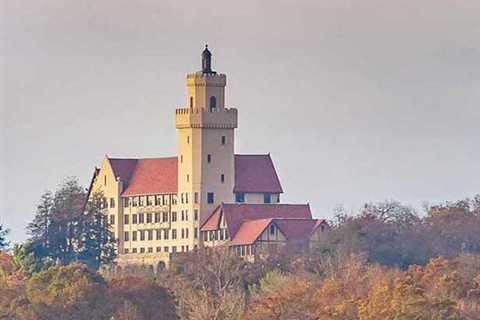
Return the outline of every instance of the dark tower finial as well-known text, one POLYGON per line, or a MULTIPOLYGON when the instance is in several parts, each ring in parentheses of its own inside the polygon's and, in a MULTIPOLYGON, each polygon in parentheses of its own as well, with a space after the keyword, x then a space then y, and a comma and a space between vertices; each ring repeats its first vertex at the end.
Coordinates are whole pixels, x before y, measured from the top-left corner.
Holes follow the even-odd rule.
POLYGON ((206 44, 205 47, 204 51, 202 53, 202 73, 207 74, 213 74, 216 72, 212 71, 211 60, 212 55, 210 51, 208 49, 208 44, 206 44))

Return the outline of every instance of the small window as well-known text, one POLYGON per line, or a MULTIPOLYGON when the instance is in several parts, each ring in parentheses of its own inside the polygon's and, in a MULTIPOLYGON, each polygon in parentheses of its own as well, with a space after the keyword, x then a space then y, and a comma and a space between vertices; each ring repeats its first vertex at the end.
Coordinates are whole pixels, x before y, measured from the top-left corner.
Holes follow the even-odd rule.
POLYGON ((225 175, 223 174, 221 174, 220 179, 221 183, 224 183, 225 181, 225 175))
POLYGON ((239 193, 235 193, 235 200, 237 203, 241 203, 245 202, 245 194, 242 192, 237 192, 239 193))
POLYGON ((114 225, 115 223, 115 215, 110 215, 110 225, 114 225))
POLYGON ((129 241, 129 232, 124 232, 124 241, 129 241))
POLYGON ((188 204, 189 202, 189 196, 188 198, 189 193, 185 193, 185 203, 188 204))
POLYGON ((141 230, 139 231, 140 235, 140 241, 145 241, 145 230, 141 230))
POLYGON ((143 248, 140 248, 140 253, 145 253, 145 248, 141 247, 143 248))
POLYGON ((177 251, 177 247, 176 246, 172 246, 172 253, 176 253, 177 251))
POLYGON ((214 193, 212 192, 208 192, 207 195, 207 203, 212 204, 214 203, 214 193))
POLYGON ((110 198, 110 208, 115 208, 115 199, 114 198, 110 198))
POLYGON ((168 212, 163 212, 162 215, 162 222, 168 222, 168 212))
POLYGON ((145 217, 143 213, 139 213, 141 214, 138 214, 139 218, 139 223, 145 223, 145 217))
POLYGON ((125 215, 124 218, 124 224, 128 225, 129 223, 129 215, 125 215))
POLYGON ((197 221, 198 221, 198 209, 194 209, 194 220, 197 221))
POLYGON ((190 142, 190 136, 187 136, 187 144, 191 143, 190 142))
POLYGON ((106 187, 107 183, 107 178, 105 174, 104 176, 104 184, 106 187))
POLYGON ((226 136, 222 136, 221 139, 221 144, 224 145, 226 144, 226 136))
POLYGON ((129 203, 130 204, 129 198, 124 198, 124 207, 129 207, 129 203))
POLYGON ((133 214, 132 217, 132 224, 137 224, 138 222, 138 218, 137 214, 133 214))
POLYGON ((168 246, 165 246, 164 248, 164 252, 167 252, 168 254, 169 250, 168 246))
POLYGON ((132 206, 134 207, 138 206, 138 199, 137 197, 133 197, 132 200, 132 206))
POLYGON ((162 230, 158 229, 156 231, 156 240, 161 240, 161 231, 162 230))
POLYGON ((189 229, 187 229, 189 228, 185 229, 185 238, 188 239, 189 237, 189 229))
POLYGON ((210 98, 209 105, 211 111, 215 110, 216 108, 216 98, 215 96, 211 96, 210 98))
POLYGON ((197 239, 198 237, 198 229, 196 228, 194 228, 194 239, 197 239))
POLYGON ((147 230, 148 241, 149 240, 153 240, 153 230, 147 230))
POLYGON ((180 158, 180 162, 183 163, 183 155, 181 155, 180 158))
POLYGON ((155 223, 159 223, 160 221, 160 214, 161 213, 158 212, 154 213, 154 221, 155 223))
POLYGON ((137 253, 137 248, 133 248, 132 251, 132 253, 137 253))
POLYGON ((190 108, 193 108, 193 96, 190 96, 190 108))
POLYGON ((270 234, 273 235, 275 234, 275 227, 276 226, 272 225, 270 227, 270 234))
POLYGON ((207 157, 207 162, 210 163, 211 163, 211 154, 208 154, 207 157))
POLYGON ((181 239, 184 239, 185 237, 185 231, 182 227, 181 232, 181 239))
POLYGON ((186 177, 186 181, 189 182, 190 181, 189 177, 190 178, 189 174, 187 174, 186 177))
POLYGON ((139 206, 144 206, 145 205, 144 198, 145 197, 141 196, 139 198, 139 206))
POLYGON ((147 220, 146 218, 147 222, 146 220, 147 223, 152 223, 152 213, 147 213, 147 220))
POLYGON ((271 194, 269 193, 264 193, 264 203, 271 203, 271 194))
POLYGON ((185 210, 185 220, 188 221, 188 210, 185 210))
MULTIPOLYGON (((167 240, 169 239, 169 231, 168 229, 164 229, 164 239, 167 240)), ((169 250, 165 251, 168 252, 168 251, 169 250)))
POLYGON ((124 253, 127 254, 129 253, 129 249, 127 248, 128 249, 124 249, 124 253))
POLYGON ((176 229, 172 229, 172 239, 177 239, 177 230, 176 229))
POLYGON ((184 210, 182 210, 181 213, 181 221, 184 221, 185 219, 184 210))
POLYGON ((132 234, 132 241, 137 241, 137 231, 133 231, 132 234))
POLYGON ((172 212, 172 220, 171 218, 172 222, 176 222, 177 220, 177 212, 172 212))
POLYGON ((198 196, 198 192, 195 192, 194 195, 194 200, 195 204, 198 204, 198 199, 199 201, 198 196))
POLYGON ((161 252, 161 247, 156 247, 156 252, 161 252))

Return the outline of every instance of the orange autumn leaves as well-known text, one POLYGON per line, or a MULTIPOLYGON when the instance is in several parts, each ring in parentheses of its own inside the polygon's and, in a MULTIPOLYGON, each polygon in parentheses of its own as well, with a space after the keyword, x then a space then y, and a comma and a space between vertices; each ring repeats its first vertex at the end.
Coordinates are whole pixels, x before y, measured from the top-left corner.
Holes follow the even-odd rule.
POLYGON ((424 267, 415 266, 404 271, 366 264, 364 260, 358 257, 350 257, 338 272, 334 272, 321 279, 315 279, 308 275, 283 275, 276 272, 268 274, 253 293, 244 318, 250 320, 262 319, 293 320, 298 319, 313 320, 317 319, 326 320, 342 319, 347 320, 374 320, 383 319, 390 320, 417 319, 421 320, 442 319, 480 319, 480 256, 464 256, 453 260, 442 258, 433 259, 424 267))

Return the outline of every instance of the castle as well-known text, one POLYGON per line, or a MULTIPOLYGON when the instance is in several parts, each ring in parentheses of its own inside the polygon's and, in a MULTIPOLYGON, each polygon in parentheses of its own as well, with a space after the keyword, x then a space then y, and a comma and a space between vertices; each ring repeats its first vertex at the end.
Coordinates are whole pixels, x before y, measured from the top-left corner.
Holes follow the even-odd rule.
POLYGON ((99 191, 103 194, 103 208, 108 218, 111 230, 118 244, 118 264, 145 264, 164 266, 177 254, 194 250, 200 246, 228 245, 245 259, 252 260, 284 245, 308 246, 311 241, 320 241, 327 226, 324 220, 312 219, 309 204, 294 205, 281 203, 282 188, 270 155, 242 155, 234 153, 235 131, 237 124, 237 109, 225 107, 226 75, 212 71, 212 56, 207 46, 202 53, 202 70, 187 75, 187 106, 175 110, 175 121, 177 132, 177 155, 173 157, 126 159, 105 157, 100 167, 96 168, 89 189, 89 194, 99 191))

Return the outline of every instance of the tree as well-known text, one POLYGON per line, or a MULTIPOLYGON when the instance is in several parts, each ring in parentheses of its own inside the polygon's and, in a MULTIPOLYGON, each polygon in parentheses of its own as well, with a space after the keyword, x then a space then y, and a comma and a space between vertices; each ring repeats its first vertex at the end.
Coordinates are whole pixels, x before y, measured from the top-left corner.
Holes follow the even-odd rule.
POLYGON ((86 203, 85 212, 80 218, 78 225, 78 233, 82 235, 78 242, 78 259, 94 269, 98 269, 103 264, 107 265, 113 263, 116 257, 115 242, 113 239, 112 233, 109 229, 108 219, 104 213, 101 205, 103 197, 103 193, 94 193, 86 203))
POLYGON ((153 279, 149 279, 142 277, 135 277, 129 276, 120 278, 112 279, 109 283, 109 296, 114 308, 113 315, 113 319, 118 320, 176 320, 177 318, 174 298, 167 290, 156 283, 153 279))
POLYGON ((5 228, 1 223, 0 225, 0 250, 4 250, 8 246, 8 242, 6 238, 9 232, 9 230, 5 228))

